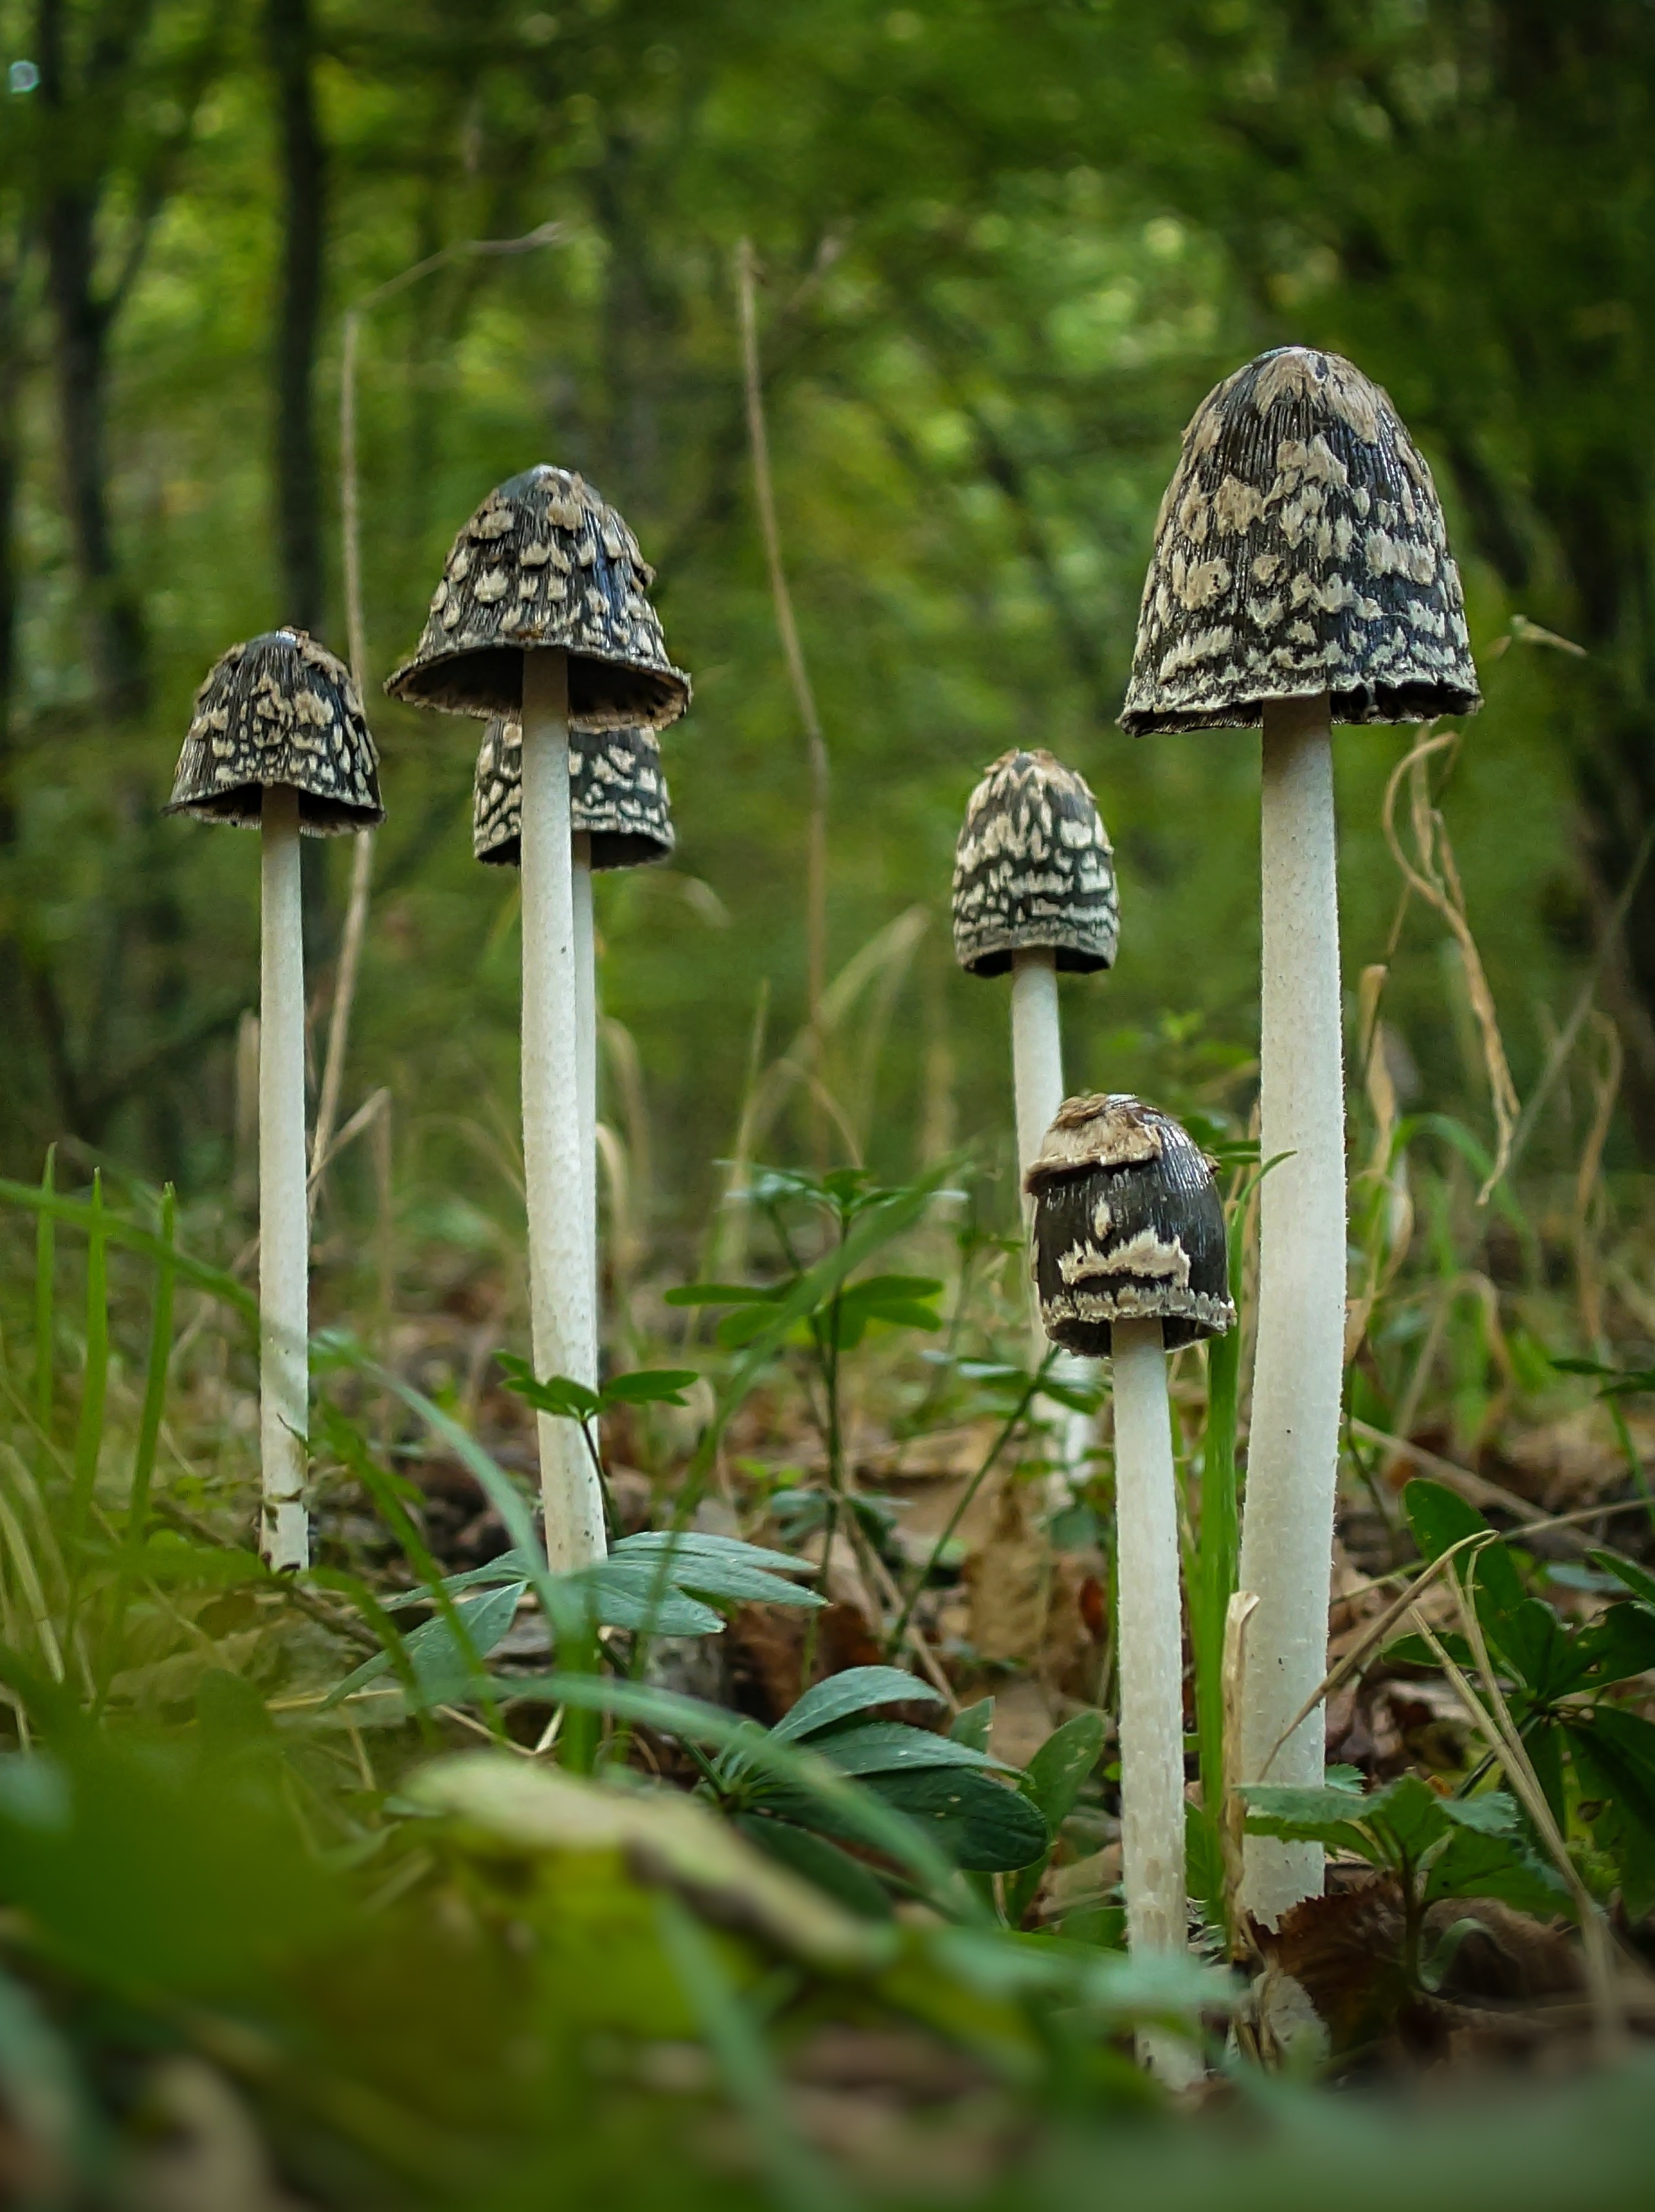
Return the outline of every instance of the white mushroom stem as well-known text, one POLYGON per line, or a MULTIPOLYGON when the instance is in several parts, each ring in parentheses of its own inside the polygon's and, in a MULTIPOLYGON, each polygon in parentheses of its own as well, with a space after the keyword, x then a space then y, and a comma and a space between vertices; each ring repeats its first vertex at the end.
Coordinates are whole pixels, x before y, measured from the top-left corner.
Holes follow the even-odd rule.
MULTIPOLYGON (((1162 1322, 1153 1319, 1115 1320, 1111 1328, 1117 1503, 1117 1557, 1123 1871, 1129 1945, 1134 1953, 1183 1951, 1187 1942, 1185 1871, 1180 1571, 1175 1479, 1162 1322)), ((1145 2035, 1139 2046, 1147 2063, 1177 2087, 1193 2080, 1200 2070, 1189 2051, 1169 2038, 1145 2035)))
POLYGON ((304 992, 298 793, 289 787, 266 787, 261 804, 261 950, 259 1084, 261 1516, 261 1551, 277 1571, 296 1571, 309 1565, 309 1530, 303 1492, 307 1469, 308 1297, 308 1222, 306 1178, 304 992))
POLYGON ((586 1179, 584 1200, 587 1236, 590 1334, 582 1365, 575 1372, 577 1378, 595 1388, 599 1376, 600 1323, 597 1194, 596 1119, 598 1017, 590 833, 574 832, 571 842, 581 1144, 586 1179))
MULTIPOLYGON (((1044 1137, 1065 1097, 1058 988, 1054 953, 1050 950, 1028 950, 1013 954, 1012 1034, 1018 1158, 1020 1177, 1040 1153, 1044 1137)), ((1092 1423, 1088 1414, 1065 1411, 1061 1425, 1061 1452, 1065 1468, 1080 1469, 1092 1444, 1092 1423)), ((1058 1354, 1053 1372, 1076 1381, 1087 1378, 1087 1364, 1073 1355, 1058 1354)), ((1037 1297, 1032 1306, 1036 1358, 1044 1358, 1049 1346, 1039 1322, 1037 1297)), ((1069 1489, 1062 1475, 1054 1475, 1055 1505, 1067 1502, 1069 1489)), ((1025 1231, 1032 1202, 1025 1199, 1025 1231)))
MULTIPOLYGON (((1323 696, 1266 703, 1263 736, 1261 1149, 1269 1170, 1260 1192, 1260 1267, 1254 1380, 1239 1574, 1242 1585, 1259 1600, 1250 1626, 1238 1772, 1245 1778, 1299 1785, 1321 1783, 1326 1734, 1320 1705, 1277 1752, 1281 1735, 1325 1674, 1347 1283, 1342 1013, 1329 701, 1323 696)), ((1321 1848, 1248 1838, 1240 1903, 1271 1926, 1295 1903, 1322 1890, 1321 1848)))
MULTIPOLYGON (((565 655, 545 648, 525 653, 521 727, 522 1037, 521 1075, 533 1362, 537 1376, 582 1377, 593 1340, 588 1151, 583 1140, 565 655)), ((547 1560, 556 1572, 577 1569, 605 1556, 605 1546, 601 1490, 577 1423, 542 1413, 538 1425, 547 1560)))

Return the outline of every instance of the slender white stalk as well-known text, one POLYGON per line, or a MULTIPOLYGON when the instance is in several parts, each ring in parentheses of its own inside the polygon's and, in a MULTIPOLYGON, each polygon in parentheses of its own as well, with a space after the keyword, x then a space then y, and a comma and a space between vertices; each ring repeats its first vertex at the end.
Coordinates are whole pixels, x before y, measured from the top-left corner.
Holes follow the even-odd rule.
POLYGON ((304 1005, 298 793, 289 787, 271 787, 263 793, 261 813, 261 957, 259 1086, 260 1367, 260 1431, 263 1508, 260 1541, 265 1558, 277 1570, 300 1570, 309 1565, 309 1531, 304 1498, 307 1436, 308 1223, 306 1188, 304 1005))
MULTIPOLYGON (((581 1377, 593 1339, 587 1193, 592 1170, 583 1158, 567 708, 567 661, 562 653, 542 649, 525 654, 523 683, 521 862, 523 987, 521 1073, 533 1360, 538 1375, 581 1377)), ((553 1571, 575 1569, 605 1556, 601 1492, 576 1423, 542 1414, 538 1426, 545 1544, 553 1571)))
MULTIPOLYGON (((1055 957, 1050 950, 1032 950, 1013 954, 1012 1036, 1019 1169, 1024 1174, 1041 1149, 1044 1136, 1065 1097, 1059 1002, 1055 957)), ((1093 1423, 1090 1414, 1063 1410, 1059 1421, 1061 1455, 1065 1469, 1080 1471, 1093 1444, 1093 1423)), ((1081 1382, 1088 1378, 1088 1364, 1074 1354, 1061 1354, 1054 1363, 1054 1373, 1081 1382)), ((1055 1474, 1051 1479, 1054 1507, 1068 1504, 1071 1492, 1065 1475, 1055 1474)), ((1036 1359, 1044 1358, 1050 1347, 1039 1322, 1037 1299, 1032 1316, 1036 1359)), ((1025 1231, 1033 1201, 1024 1200, 1025 1231)))
POLYGON ((1050 950, 1019 951, 1013 955, 1012 999, 1012 1036, 1019 1168, 1025 1172, 1040 1151, 1044 1138, 1064 1097, 1060 1017, 1055 956, 1050 950))
MULTIPOLYGON (((1116 1465, 1123 1871, 1129 1945, 1134 1952, 1181 1952, 1188 1943, 1185 1875, 1180 1572, 1175 1479, 1162 1325, 1159 1318, 1115 1322, 1111 1330, 1116 1465)), ((1190 2051, 1171 2038, 1147 2033, 1139 2042, 1145 2062, 1175 2087, 1185 2085, 1201 2071, 1190 2051)))
POLYGON ((586 1179, 584 1196, 588 1253, 590 1334, 582 1366, 576 1372, 579 1379, 595 1388, 598 1381, 600 1327, 596 1156, 597 1018, 595 956, 590 834, 582 830, 572 836, 572 899, 574 921, 581 1146, 586 1179))
MULTIPOLYGON (((1329 702, 1326 696, 1266 704, 1263 737, 1261 1147, 1266 1163, 1285 1154, 1261 1186, 1257 1332, 1240 1565, 1240 1584, 1259 1598, 1250 1628, 1240 1753, 1241 1777, 1256 1780, 1275 1742, 1325 1674, 1347 1284, 1343 1085, 1334 793, 1329 702)), ((1241 1905, 1271 1926, 1295 1903, 1322 1890, 1321 1848, 1247 1838, 1241 1905)), ((1275 1756, 1268 1778, 1285 1784, 1320 1783, 1326 1742, 1320 1705, 1275 1756)))

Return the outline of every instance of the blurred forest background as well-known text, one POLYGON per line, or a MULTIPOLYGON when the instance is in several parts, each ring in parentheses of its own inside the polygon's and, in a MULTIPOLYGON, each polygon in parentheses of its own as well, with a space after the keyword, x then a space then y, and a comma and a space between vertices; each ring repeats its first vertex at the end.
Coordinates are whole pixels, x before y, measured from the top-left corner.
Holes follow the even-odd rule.
MULTIPOLYGON (((734 269, 751 237, 781 533, 831 766, 829 975, 849 975, 827 1077, 871 1162, 893 1173, 1008 1124, 1004 993, 957 974, 946 926, 952 840, 974 779, 1008 744, 1047 744, 1091 779, 1118 849, 1123 928, 1117 973, 1068 986, 1069 1085, 1128 1088, 1245 1120, 1256 1022, 1256 739, 1238 732, 1129 743, 1115 728, 1155 510, 1191 408, 1219 375, 1274 342, 1341 349, 1389 387, 1437 471, 1463 568, 1487 697, 1441 799, 1520 1094, 1526 1096, 1655 821, 1649 363, 1655 335, 1655 9, 1640 0, 0 0, 0 1170, 35 1174, 43 1143, 64 1135, 191 1193, 223 1186, 234 1146, 237 1030, 257 992, 256 843, 160 816, 196 684, 230 641, 286 620, 346 648, 338 527, 341 343, 356 309, 368 678, 388 803, 344 1106, 386 1085, 408 1225, 465 1239, 511 1201, 517 999, 514 884, 470 857, 472 726, 392 706, 376 685, 413 641, 453 532, 496 481, 541 459, 580 468, 624 511, 659 570, 656 603, 697 698, 666 748, 681 840, 676 866, 600 883, 611 1116, 625 1120, 640 1205, 668 1241, 700 1219, 750 1076, 794 1037, 805 1012, 808 753, 778 639, 752 491, 734 269), (430 273, 369 304, 376 289, 449 248, 430 273), (531 250, 471 252, 552 227, 531 250)), ((1386 1003, 1402 1086, 1488 1130, 1490 1098, 1457 954, 1417 900, 1404 924, 1386 1003)), ((1386 957, 1399 886, 1379 826, 1383 787, 1412 732, 1348 731, 1339 743, 1347 976, 1386 957)), ((1655 1153, 1655 874, 1604 960, 1599 995, 1625 1047, 1623 1108, 1609 1158, 1624 1170, 1655 1153)), ((307 909, 319 1051, 344 912, 349 848, 310 845, 307 909)), ((1557 1086, 1530 1157, 1572 1164, 1590 1101, 1557 1086)))

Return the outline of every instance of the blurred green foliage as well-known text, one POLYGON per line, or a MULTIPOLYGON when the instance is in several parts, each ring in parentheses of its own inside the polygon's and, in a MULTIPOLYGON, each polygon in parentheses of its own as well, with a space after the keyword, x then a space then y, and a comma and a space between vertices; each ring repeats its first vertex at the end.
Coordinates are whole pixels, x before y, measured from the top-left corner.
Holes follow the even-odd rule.
MULTIPOLYGON (((235 1024, 255 994, 257 872, 250 839, 156 818, 194 685, 224 645, 295 611, 275 519, 273 386, 295 178, 270 57, 277 27, 296 38, 317 131, 322 313, 310 388, 329 641, 344 644, 336 521, 340 342, 345 310, 429 254, 558 225, 552 242, 510 258, 459 253, 363 315, 359 397, 369 690, 411 642, 451 533, 494 481, 540 457, 581 467, 626 514, 659 568, 658 602, 697 704, 666 750, 682 842, 675 866, 600 884, 612 1116, 625 1120, 641 1221, 671 1230, 699 1217, 716 1159, 731 1151, 758 1018, 772 1057, 802 1014, 806 767, 753 520, 731 270, 750 234, 765 270, 760 332, 784 547, 832 759, 831 966, 921 908, 831 1048, 826 1072, 873 1164, 899 1173, 962 1139, 1005 1142, 1004 994, 959 976, 946 944, 946 889, 958 814, 981 765, 1012 742, 1046 743, 1092 778, 1118 849, 1124 932, 1118 973, 1068 987, 1070 1078, 1244 1118, 1256 1012, 1255 744, 1242 732, 1129 744, 1113 730, 1155 507, 1194 401, 1238 359, 1288 337, 1342 347, 1390 387, 1438 470, 1463 566, 1488 694, 1443 800, 1521 1091, 1528 1085, 1655 793, 1647 728, 1649 463, 1640 420, 1652 314, 1648 102, 1655 24, 1635 0, 1433 4, 1433 0, 1067 0, 1034 8, 706 3, 587 0, 564 8, 296 0, 3 0, 0 59, 28 64, 0 97, 0 442, 5 692, 0 817, 0 1000, 8 1041, 3 1164, 30 1173, 44 1138, 67 1133, 201 1191, 228 1177, 235 1024), (64 442, 66 222, 88 221, 107 368, 106 450, 64 442), (91 470, 107 494, 113 562, 90 579, 69 490, 91 470), (1494 658, 1517 614, 1591 647, 1590 661, 1527 642, 1494 658)), ((472 866, 467 823, 472 730, 378 702, 388 806, 346 1103, 389 1085, 403 1198, 459 1223, 509 1209, 517 982, 512 888, 472 866)), ((1347 972, 1384 957, 1396 898, 1378 804, 1406 733, 1370 729, 1340 740, 1347 972)), ((1487 1100, 1433 923, 1406 921, 1386 1014, 1433 1097, 1486 1124, 1487 1100)), ((1635 1134, 1653 1130, 1647 904, 1605 982, 1624 1036, 1635 1134)), ((342 852, 310 848, 313 986, 325 1009, 345 873, 342 852)))

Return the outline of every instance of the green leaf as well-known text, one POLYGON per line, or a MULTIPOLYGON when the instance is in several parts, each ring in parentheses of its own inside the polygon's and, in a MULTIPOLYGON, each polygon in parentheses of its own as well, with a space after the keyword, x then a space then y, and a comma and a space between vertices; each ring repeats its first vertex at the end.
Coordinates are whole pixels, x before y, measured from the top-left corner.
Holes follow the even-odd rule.
POLYGON ((1590 1819, 1594 1839, 1616 1865, 1628 1914, 1640 1919, 1655 1906, 1655 1725, 1639 1716, 1605 1703, 1567 1724, 1567 1735, 1584 1802, 1599 1808, 1590 1819))
POLYGON ((995 1699, 990 1695, 961 1709, 950 1724, 948 1734, 957 1741, 984 1753, 989 1748, 995 1699))
POLYGON ((1315 1841, 1330 1849, 1350 1851, 1376 1864, 1384 1863, 1384 1852, 1360 1823, 1363 1806, 1353 1803, 1350 1792, 1311 1785, 1241 1784, 1238 1792, 1247 1806, 1246 1832, 1287 1841, 1315 1841))
POLYGON ((890 1918, 893 1906, 888 1892, 869 1869, 824 1837, 792 1822, 754 1813, 734 1814, 733 1825, 759 1849, 864 1917, 890 1918))
POLYGON ((819 1571, 816 1562, 776 1549, 754 1545, 738 1538, 694 1529, 644 1529, 618 1540, 611 1550, 611 1557, 654 1556, 666 1553, 683 1559, 728 1559, 776 1573, 811 1576, 819 1571))
POLYGON ((928 1767, 958 1766, 1014 1772, 986 1753, 946 1735, 896 1722, 874 1722, 818 1736, 814 1747, 844 1773, 864 1776, 928 1767))
POLYGON ((1030 1760, 1023 1787, 1056 1835, 1074 1808, 1085 1784, 1103 1753, 1106 1730, 1102 1715, 1093 1710, 1077 1712, 1054 1731, 1030 1760))
POLYGON ((1597 1550, 1587 1554, 1592 1562, 1608 1574, 1616 1578, 1636 1597, 1652 1606, 1655 1606, 1655 1577, 1640 1566, 1610 1552, 1597 1550))
POLYGON ((807 1563, 727 1539, 713 1543, 688 1533, 646 1532, 647 1536, 666 1540, 640 1542, 627 1539, 615 1547, 610 1559, 636 1565, 646 1573, 703 1597, 817 1608, 826 1603, 821 1594, 753 1562, 777 1560, 790 1575, 809 1571, 807 1563))
POLYGON ((1043 1855, 1050 1844, 1050 1832, 1037 1808, 1026 1797, 978 1771, 932 1768, 908 1772, 882 1774, 871 1778, 867 1786, 889 1804, 933 1832, 953 1862, 965 1871, 992 1872, 1020 1869, 1043 1855))
POLYGON ((884 1666, 866 1666, 844 1670, 812 1686, 769 1733, 773 1741, 801 1741, 855 1714, 897 1703, 943 1703, 940 1693, 916 1676, 884 1666))
POLYGON ((601 1401, 598 1393, 570 1377, 559 1376, 538 1379, 529 1364, 510 1354, 497 1355, 509 1389, 537 1411, 584 1422, 599 1413, 601 1401))
MULTIPOLYGON (((1405 1485, 1402 1504, 1415 1541, 1426 1559, 1433 1560, 1468 1537, 1494 1533, 1486 1518, 1457 1493, 1444 1485, 1418 1477, 1405 1485)), ((1497 1543, 1486 1546, 1476 1553, 1478 1594, 1489 1601, 1495 1617, 1512 1613, 1524 1597, 1520 1578, 1506 1547, 1497 1543)), ((1455 1569, 1464 1579, 1466 1554, 1462 1553, 1455 1569)))
MULTIPOLYGON (((478 1680, 475 1668, 447 1620, 439 1617, 425 1623, 405 1639, 405 1649, 426 1705, 454 1702, 474 1692, 478 1680)), ((508 1632, 527 1583, 519 1582, 462 1601, 455 1608, 479 1657, 492 1650, 508 1632)), ((326 1711, 387 1671, 392 1664, 388 1651, 375 1655, 332 1689, 319 1710, 326 1711)))
POLYGON ((705 1282, 684 1285, 665 1293, 664 1303, 669 1307, 692 1307, 773 1302, 784 1286, 769 1286, 705 1282))
POLYGON ((1461 1826, 1432 1862, 1422 1894, 1426 1905, 1450 1898, 1496 1898, 1522 1911, 1545 1917, 1567 1905, 1567 1893, 1557 1875, 1534 1856, 1520 1837, 1506 1832, 1490 1832, 1461 1826))
POLYGON ((600 1410, 615 1404, 666 1403, 679 1406, 688 1403, 683 1393, 700 1379, 697 1370, 678 1369, 635 1370, 611 1377, 605 1382, 599 1394, 600 1410))

